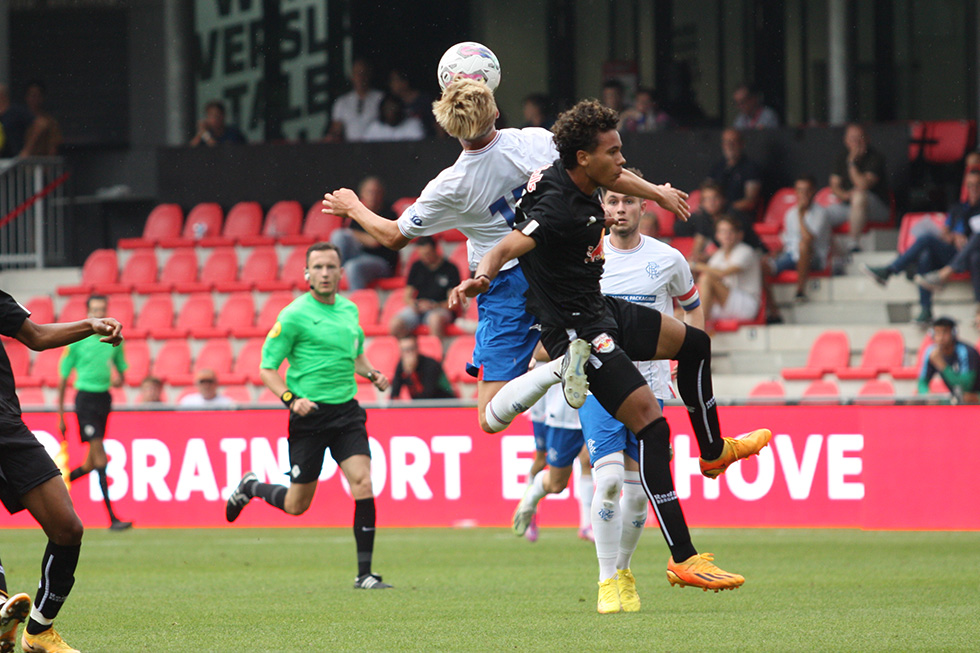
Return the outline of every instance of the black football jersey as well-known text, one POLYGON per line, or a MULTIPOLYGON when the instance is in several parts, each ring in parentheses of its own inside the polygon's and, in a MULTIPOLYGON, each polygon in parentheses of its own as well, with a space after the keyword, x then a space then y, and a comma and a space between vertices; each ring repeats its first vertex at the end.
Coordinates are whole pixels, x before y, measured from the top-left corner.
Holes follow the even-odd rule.
MULTIPOLYGON (((0 419, 20 418, 21 410, 17 396, 15 382, 9 358, 1 342, 0 344, 0 419)), ((30 313, 7 293, 0 289, 0 334, 5 336, 12 337, 18 332, 30 313)))

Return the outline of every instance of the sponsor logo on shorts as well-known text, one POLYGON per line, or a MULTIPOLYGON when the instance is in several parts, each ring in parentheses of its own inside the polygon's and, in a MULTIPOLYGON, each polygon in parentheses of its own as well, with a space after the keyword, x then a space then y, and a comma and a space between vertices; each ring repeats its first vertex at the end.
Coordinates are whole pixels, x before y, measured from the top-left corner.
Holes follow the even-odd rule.
POLYGON ((301 471, 298 465, 294 465, 291 469, 290 474, 293 478, 298 478, 301 472, 301 471))
POLYGON ((86 436, 92 436, 94 435, 96 430, 94 425, 90 424, 86 424, 84 427, 84 432, 86 436))
POLYGON ((586 443, 590 455, 594 456, 596 452, 597 445, 595 439, 588 439, 586 443))
POLYGON ((594 338, 591 344, 594 351, 599 354, 603 354, 611 352, 615 348, 615 344, 612 338, 605 333, 602 333, 595 338, 594 338))

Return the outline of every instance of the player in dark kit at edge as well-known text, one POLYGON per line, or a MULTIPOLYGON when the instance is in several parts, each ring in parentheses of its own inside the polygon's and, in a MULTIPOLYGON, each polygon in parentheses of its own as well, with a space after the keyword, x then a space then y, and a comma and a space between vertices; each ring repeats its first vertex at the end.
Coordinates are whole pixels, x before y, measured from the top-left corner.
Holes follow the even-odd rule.
POLYGON ((721 438, 710 373, 710 339, 704 332, 648 307, 601 295, 600 281, 603 270, 602 242, 607 223, 597 190, 616 182, 626 162, 622 155, 617 113, 593 100, 581 102, 561 116, 553 128, 560 159, 533 174, 519 203, 514 230, 484 257, 473 276, 451 291, 450 306, 485 291, 504 263, 518 256, 528 282, 527 310, 542 320, 542 344, 553 360, 571 349, 580 351, 590 389, 606 410, 635 434, 639 440, 641 480, 648 497, 658 508, 665 530, 674 535, 668 542, 672 554, 667 573, 672 583, 705 586, 696 580, 695 573, 723 574, 733 580, 724 589, 740 585, 743 579, 714 567, 709 554, 698 555, 691 542, 670 473, 669 427, 650 388, 631 361, 673 358, 678 361, 677 383, 701 451, 700 467, 704 475, 714 479, 736 461, 758 453, 772 437, 768 429, 759 429, 739 439, 721 438))
MULTIPOLYGON (((72 589, 84 528, 75 511, 60 472, 47 452, 23 422, 10 362, 5 351, 0 344, 0 499, 11 514, 26 508, 40 524, 49 540, 42 561, 43 573, 33 606, 27 594, 18 594, 8 599, 5 574, 0 566, 0 652, 13 652, 18 624, 30 615, 21 643, 22 650, 29 653, 79 653, 64 642, 51 625, 72 589)), ((65 346, 97 333, 103 342, 115 346, 122 342, 120 323, 111 317, 91 318, 71 323, 38 325, 29 320, 30 313, 7 293, 0 291, 0 334, 14 338, 36 351, 65 346)))

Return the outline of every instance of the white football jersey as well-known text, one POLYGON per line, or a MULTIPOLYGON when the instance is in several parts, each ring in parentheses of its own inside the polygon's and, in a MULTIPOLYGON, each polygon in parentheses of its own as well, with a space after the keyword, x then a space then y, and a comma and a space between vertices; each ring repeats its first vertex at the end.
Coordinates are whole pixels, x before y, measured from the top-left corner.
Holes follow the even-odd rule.
MULTIPOLYGON (((410 239, 458 228, 467 238, 469 269, 474 270, 484 255, 510 232, 515 219, 514 206, 523 193, 527 181, 535 170, 553 163, 559 157, 550 131, 542 128, 502 129, 488 145, 478 150, 463 151, 455 163, 428 183, 415 203, 408 207, 398 219, 398 226, 404 236, 410 239)), ((504 269, 517 265, 516 259, 506 264, 504 269)))
MULTIPOLYGON (((672 316, 673 307, 672 299, 677 298, 684 310, 691 310, 701 304, 689 265, 682 254, 678 250, 655 239, 641 235, 641 244, 630 250, 620 250, 612 246, 610 236, 606 235, 604 245, 605 262, 601 285, 602 293, 652 308, 672 316)), ((672 395, 670 379, 670 361, 637 361, 635 363, 658 399, 670 399, 672 395)))
POLYGON ((558 383, 550 387, 541 401, 545 403, 546 414, 545 419, 545 424, 550 427, 577 430, 581 429, 578 411, 567 404, 562 386, 558 383))

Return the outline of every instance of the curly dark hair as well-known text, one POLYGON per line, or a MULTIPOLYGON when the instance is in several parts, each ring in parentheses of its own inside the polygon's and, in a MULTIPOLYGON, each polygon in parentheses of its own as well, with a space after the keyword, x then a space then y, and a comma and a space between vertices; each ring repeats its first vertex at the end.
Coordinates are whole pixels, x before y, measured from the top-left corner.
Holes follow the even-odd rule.
POLYGON ((619 113, 601 104, 595 99, 581 101, 560 115, 553 126, 554 140, 561 160, 566 169, 572 169, 578 166, 577 155, 578 150, 593 152, 598 145, 599 133, 617 129, 619 121, 619 113))

